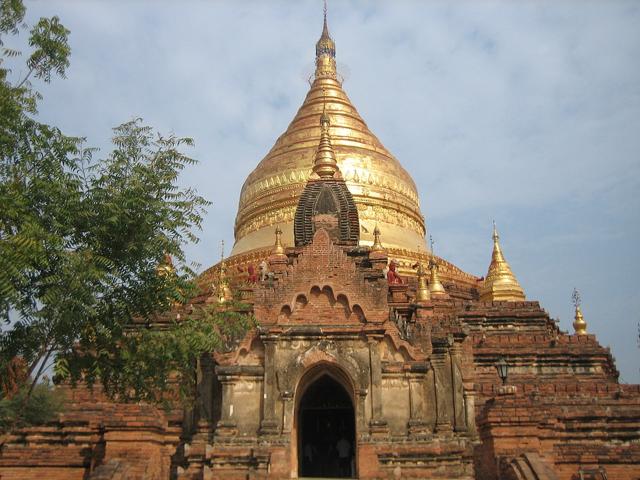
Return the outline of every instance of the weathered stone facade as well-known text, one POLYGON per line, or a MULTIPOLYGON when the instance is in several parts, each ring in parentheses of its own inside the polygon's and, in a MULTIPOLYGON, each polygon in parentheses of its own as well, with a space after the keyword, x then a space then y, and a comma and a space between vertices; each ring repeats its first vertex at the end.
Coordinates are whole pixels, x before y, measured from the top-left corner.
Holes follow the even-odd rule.
MULTIPOLYGON (((408 304, 397 318, 389 315, 388 286, 381 269, 387 262, 383 255, 371 260, 365 251, 349 252, 334 245, 325 230, 318 230, 311 245, 290 251, 291 264, 272 258, 271 267, 277 272, 272 286, 257 286, 253 298, 254 311, 261 325, 231 357, 219 358, 215 371, 223 386, 220 420, 201 441, 209 442, 208 457, 193 463, 187 458, 188 466, 180 478, 198 478, 202 470, 212 478, 243 478, 251 461, 250 453, 259 447, 271 461, 263 463, 264 473, 279 478, 297 478, 300 455, 299 416, 300 400, 306 389, 325 374, 339 382, 351 399, 355 418, 356 449, 355 462, 359 478, 410 476, 418 478, 473 478, 473 443, 476 438, 472 398, 473 381, 463 374, 473 362, 464 330, 459 323, 441 327, 437 338, 432 338, 430 324, 433 308, 425 304, 416 315, 408 304), (227 454, 246 459, 238 463, 227 461, 227 454)), ((402 286, 406 296, 407 285, 402 286)))
POLYGON ((165 415, 149 405, 116 405, 84 390, 70 390, 74 406, 54 425, 19 431, 1 452, 0 471, 1 479, 62 478, 121 479, 193 479, 298 478, 304 449, 301 428, 304 393, 322 381, 346 392, 353 421, 354 447, 353 475, 362 479, 393 478, 442 479, 637 479, 640 474, 640 385, 620 385, 610 352, 598 344, 594 336, 563 334, 536 302, 482 302, 451 297, 415 302, 415 280, 389 287, 382 271, 388 262, 384 252, 334 245, 325 230, 317 231, 311 244, 287 250, 287 256, 272 256, 269 261, 274 277, 243 290, 261 324, 231 353, 214 355, 202 362, 200 387, 202 403, 186 422, 179 414, 165 415), (502 355, 511 367, 507 384, 502 386, 494 365, 502 355))

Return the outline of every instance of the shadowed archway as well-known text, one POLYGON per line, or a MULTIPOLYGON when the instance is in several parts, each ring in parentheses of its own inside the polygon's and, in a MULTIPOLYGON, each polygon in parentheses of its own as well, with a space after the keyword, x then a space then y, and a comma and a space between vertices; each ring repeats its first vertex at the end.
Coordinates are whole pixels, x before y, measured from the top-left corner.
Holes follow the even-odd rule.
POLYGON ((317 376, 305 389, 298 403, 297 421, 298 429, 298 473, 300 477, 355 478, 355 413, 351 397, 343 385, 329 374, 325 373, 317 376))

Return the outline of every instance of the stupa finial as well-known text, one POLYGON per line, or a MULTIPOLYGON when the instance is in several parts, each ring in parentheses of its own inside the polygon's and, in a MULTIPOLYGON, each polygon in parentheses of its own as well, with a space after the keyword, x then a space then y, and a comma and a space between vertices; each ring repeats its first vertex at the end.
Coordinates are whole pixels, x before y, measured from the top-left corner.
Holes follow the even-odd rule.
POLYGON ((427 284, 427 273, 423 265, 420 261, 416 266, 417 273, 418 279, 418 286, 416 292, 416 302, 425 302, 431 299, 430 291, 427 284))
POLYGON ((158 276, 164 277, 176 274, 176 272, 171 255, 165 252, 163 256, 163 260, 159 263, 156 269, 158 276))
POLYGON ((381 232, 377 224, 376 222, 376 224, 373 232, 374 236, 374 241, 372 246, 371 249, 372 252, 379 252, 384 251, 384 248, 380 240, 381 232))
POLYGON ((431 256, 429 263, 430 274, 429 289, 430 293, 435 296, 444 296, 448 295, 441 282, 439 278, 438 271, 438 265, 435 259, 434 250, 434 241, 431 235, 429 237, 431 256))
POLYGON ((431 258, 429 264, 433 263, 435 262, 434 247, 434 241, 432 235, 429 235, 429 245, 431 258))
POLYGON ((581 309, 581 297, 579 292, 575 287, 572 294, 573 305, 575 309, 575 313, 573 325, 576 335, 587 335, 587 324, 583 316, 581 309))
POLYGON ((221 258, 220 263, 220 271, 224 274, 225 266, 224 245, 224 240, 221 240, 220 245, 220 254, 221 258))
POLYGON ((285 256, 285 251, 281 241, 282 231, 279 226, 277 226, 275 232, 275 243, 272 252, 273 255, 281 256, 285 256))
POLYGON ((323 106, 323 111, 320 118, 321 134, 320 141, 316 153, 313 168, 313 172, 322 178, 333 178, 335 173, 338 171, 338 167, 335 153, 332 146, 331 141, 329 128, 330 126, 330 120, 329 116, 326 112, 326 103, 323 106))
POLYGON ((480 301, 524 301, 525 297, 524 292, 513 273, 508 263, 505 259, 500 246, 498 233, 496 225, 494 220, 492 237, 493 241, 493 249, 491 262, 489 266, 488 272, 480 292, 480 301))
POLYGON ((226 273, 226 269, 224 251, 224 240, 221 240, 220 249, 221 255, 220 268, 219 266, 218 279, 217 284, 215 289, 218 303, 221 304, 226 302, 232 299, 232 295, 228 280, 226 273))
POLYGON ((335 57, 336 53, 335 48, 335 43, 329 33, 327 18, 327 4, 325 0, 323 10, 323 28, 321 36, 316 45, 316 67, 315 78, 329 77, 330 78, 336 78, 337 75, 335 57))

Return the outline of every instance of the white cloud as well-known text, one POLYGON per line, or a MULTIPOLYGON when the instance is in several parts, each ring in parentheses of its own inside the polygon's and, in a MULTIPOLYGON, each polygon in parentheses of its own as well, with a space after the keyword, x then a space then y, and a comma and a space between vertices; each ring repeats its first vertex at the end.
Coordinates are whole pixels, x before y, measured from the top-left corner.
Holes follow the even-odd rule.
MULTIPOLYGON (((625 379, 639 381, 636 322, 640 298, 634 285, 640 263, 637 249, 640 170, 640 36, 637 28, 640 10, 636 2, 421 2, 417 1, 371 2, 330 2, 330 29, 337 43, 338 60, 351 71, 344 87, 370 127, 416 179, 429 228, 442 255, 472 273, 485 275, 490 253, 490 220, 497 218, 507 256, 530 297, 539 299, 553 316, 560 315, 563 328, 570 329, 572 287, 582 288, 586 319, 603 344, 612 344, 625 379)), ((308 89, 301 77, 313 58, 315 42, 321 30, 320 2, 162 2, 52 1, 28 3, 30 18, 57 13, 72 32, 73 57, 68 79, 42 89, 46 99, 41 108, 43 118, 59 125, 68 133, 88 136, 90 144, 107 145, 111 127, 138 114, 160 130, 194 137, 197 145, 191 153, 202 162, 183 179, 214 202, 203 230, 203 242, 191 249, 192 256, 206 266, 217 261, 219 239, 232 243, 235 212, 241 183, 289 124, 308 89)))

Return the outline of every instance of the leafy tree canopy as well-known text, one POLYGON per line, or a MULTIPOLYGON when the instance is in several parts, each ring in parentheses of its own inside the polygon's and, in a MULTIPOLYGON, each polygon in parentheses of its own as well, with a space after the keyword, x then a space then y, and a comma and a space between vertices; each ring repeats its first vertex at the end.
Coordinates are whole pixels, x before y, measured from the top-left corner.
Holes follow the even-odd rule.
POLYGON ((68 31, 56 17, 40 19, 30 30, 26 77, 12 80, 6 59, 18 60, 23 53, 6 47, 4 41, 24 28, 25 8, 21 0, 0 0, 0 224, 0 372, 8 372, 17 357, 25 366, 24 382, 32 382, 27 397, 46 366, 57 357, 57 374, 62 377, 102 382, 110 393, 118 393, 121 398, 159 400, 157 390, 167 389, 169 377, 185 382, 183 386, 188 391, 189 373, 201 353, 215 349, 237 333, 228 324, 243 330, 251 326, 247 316, 201 311, 161 332, 127 333, 133 319, 147 319, 194 294, 194 273, 185 264, 183 245, 195 241, 208 202, 191 189, 177 185, 180 172, 195 161, 183 152, 193 140, 172 135, 161 137, 137 118, 113 129, 113 151, 97 162, 95 149, 86 148, 83 139, 64 135, 58 128, 38 122, 36 106, 40 97, 31 80, 51 81, 54 76, 64 77, 69 61, 68 31), (169 259, 175 260, 176 267, 166 265, 169 259))
POLYGON ((29 388, 25 386, 15 395, 11 397, 0 398, 0 431, 7 430, 15 426, 19 427, 30 425, 44 424, 61 411, 64 401, 64 397, 61 392, 53 389, 48 379, 40 384, 36 385, 30 393, 28 392, 29 388), (29 399, 25 398, 29 393, 29 399))

